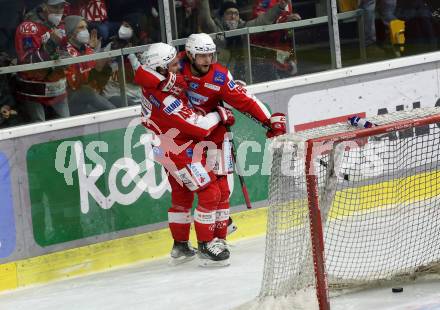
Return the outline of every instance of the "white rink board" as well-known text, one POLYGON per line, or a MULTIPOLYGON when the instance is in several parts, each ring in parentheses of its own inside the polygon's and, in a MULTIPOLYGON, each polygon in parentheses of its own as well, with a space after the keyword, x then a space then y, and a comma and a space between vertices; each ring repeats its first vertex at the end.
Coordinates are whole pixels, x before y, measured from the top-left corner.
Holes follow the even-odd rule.
POLYGON ((295 125, 324 120, 339 117, 344 115, 364 112, 367 116, 372 116, 377 114, 378 110, 387 108, 389 113, 395 111, 395 107, 399 105, 403 105, 405 110, 412 109, 414 102, 420 102, 421 107, 429 106, 433 108, 439 97, 439 89, 438 70, 434 67, 432 70, 413 72, 396 76, 390 76, 375 80, 373 75, 370 79, 360 79, 358 83, 337 83, 337 86, 330 83, 323 83, 321 88, 315 86, 313 90, 298 94, 294 94, 290 99, 288 103, 288 117, 291 129, 295 125))

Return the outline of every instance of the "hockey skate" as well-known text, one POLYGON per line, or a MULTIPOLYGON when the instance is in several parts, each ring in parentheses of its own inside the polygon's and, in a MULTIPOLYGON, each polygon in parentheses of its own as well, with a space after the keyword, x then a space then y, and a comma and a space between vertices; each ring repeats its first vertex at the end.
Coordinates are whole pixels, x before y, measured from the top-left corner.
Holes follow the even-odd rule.
POLYGON ((225 239, 217 238, 217 242, 221 243, 221 245, 222 245, 224 249, 228 250, 230 253, 231 249, 230 243, 229 245, 225 239))
POLYGON ((227 235, 229 235, 235 232, 237 229, 238 228, 233 221, 231 217, 229 217, 227 231, 227 235))
POLYGON ((226 247, 223 242, 216 238, 215 237, 212 241, 208 242, 199 242, 198 246, 199 266, 204 267, 222 267, 230 265, 229 261, 230 253, 226 247))
POLYGON ((170 263, 172 265, 177 265, 193 260, 196 256, 197 250, 191 246, 190 242, 189 241, 183 242, 174 241, 173 247, 170 256, 171 256, 170 263))

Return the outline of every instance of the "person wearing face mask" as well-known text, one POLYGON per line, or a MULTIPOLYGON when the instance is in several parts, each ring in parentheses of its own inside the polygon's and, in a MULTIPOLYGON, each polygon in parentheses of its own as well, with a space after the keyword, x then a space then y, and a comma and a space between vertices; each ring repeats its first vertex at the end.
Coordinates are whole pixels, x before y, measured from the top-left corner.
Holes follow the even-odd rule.
MULTIPOLYGON (((288 0, 279 0, 278 3, 266 12, 249 21, 245 21, 241 19, 238 4, 234 1, 225 1, 221 6, 217 16, 212 17, 209 4, 209 0, 200 0, 200 26, 202 31, 206 33, 215 33, 242 28, 266 25, 275 23, 279 16, 283 13, 289 2, 288 0)), ((216 39, 215 42, 218 48, 218 62, 229 68, 236 78, 242 80, 245 78, 244 73, 244 47, 241 36, 222 39, 216 39)))
POLYGON ((118 35, 119 39, 128 41, 129 40, 133 37, 133 30, 131 26, 128 23, 124 22, 123 22, 118 31, 118 35))
POLYGON ((116 35, 110 38, 110 43, 103 50, 113 50, 133 46, 143 45, 153 43, 147 31, 148 27, 148 23, 146 14, 141 13, 133 13, 123 17, 122 21, 120 24, 116 35))
MULTIPOLYGON (((98 79, 93 78, 96 71, 101 72, 104 70, 110 70, 108 64, 108 60, 87 61, 70 65, 66 68, 66 74, 68 85, 68 89, 69 105, 72 115, 76 115, 95 112, 104 110, 115 109, 114 105, 97 92, 100 87, 98 79)), ((67 46, 67 52, 71 57, 75 57, 94 54, 94 50, 99 44, 96 29, 89 33, 87 23, 83 17, 74 15, 70 15, 65 18, 65 30, 68 41, 67 46)))
MULTIPOLYGON (((132 13, 132 14, 125 15, 116 35, 110 38, 110 43, 102 50, 107 51, 148 44, 152 42, 146 30, 148 29, 148 23, 146 15, 142 13, 132 13)), ((100 73, 99 80, 105 81, 105 85, 101 93, 106 98, 116 106, 119 107, 125 106, 120 91, 120 84, 119 82, 122 77, 119 70, 121 58, 117 57, 110 61, 111 72, 104 71, 100 73)), ((134 83, 134 73, 130 62, 124 57, 124 62, 127 104, 130 105, 140 104, 142 92, 140 87, 134 83)))
MULTIPOLYGON (((18 63, 23 64, 59 59, 62 55, 67 42, 64 29, 61 23, 66 2, 63 0, 45 0, 44 3, 32 10, 25 16, 24 20, 17 28, 15 38, 15 45, 17 53, 18 63)), ((49 68, 17 73, 16 98, 31 121, 45 121, 48 111, 56 117, 66 117, 70 115, 67 103, 66 80, 64 72, 62 67, 49 68)))

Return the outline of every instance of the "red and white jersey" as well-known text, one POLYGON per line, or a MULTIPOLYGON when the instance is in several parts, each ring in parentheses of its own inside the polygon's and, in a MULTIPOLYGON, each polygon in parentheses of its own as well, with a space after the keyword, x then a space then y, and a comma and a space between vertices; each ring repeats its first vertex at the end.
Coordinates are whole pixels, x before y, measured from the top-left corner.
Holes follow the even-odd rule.
MULTIPOLYGON (((167 136, 179 145, 192 140, 196 142, 200 141, 207 137, 218 125, 220 121, 220 116, 216 113, 209 113, 203 116, 196 113, 189 102, 185 97, 177 97, 161 91, 153 87, 143 87, 142 92, 143 93, 141 105, 142 109, 142 121, 143 125, 154 132, 161 137, 167 136)), ((154 75, 151 70, 146 70, 142 66, 135 72, 135 83, 141 85, 146 76, 153 76, 157 78, 164 77, 160 75, 154 75)))
MULTIPOLYGON (((96 66, 96 61, 88 61, 74 64, 68 66, 65 70, 66 75, 68 84, 71 89, 75 90, 79 88, 83 85, 88 83, 90 71, 96 66)), ((75 57, 86 55, 90 55, 94 54, 94 50, 87 46, 81 51, 71 44, 69 42, 67 46, 67 51, 70 56, 75 57)))
POLYGON ((260 122, 264 123, 268 121, 270 117, 270 112, 262 102, 253 95, 247 92, 245 88, 239 85, 234 81, 232 76, 228 69, 217 63, 212 64, 208 73, 201 77, 197 77, 191 73, 191 66, 188 61, 182 60, 182 73, 188 84, 187 96, 191 103, 202 109, 207 113, 215 110, 222 100, 239 111, 248 113, 260 122))
MULTIPOLYGON (((41 18, 40 10, 34 10, 29 13, 24 21, 17 27, 15 35, 15 45, 19 64, 34 63, 57 59, 61 50, 65 48, 66 39, 64 30, 62 26, 56 27, 41 18), (56 32, 61 39, 59 44, 51 40, 51 32, 56 32)), ((66 98, 66 84, 65 75, 62 67, 55 67, 21 72, 17 73, 17 80, 16 91, 18 100, 30 101, 50 105, 60 102, 66 98)))
MULTIPOLYGON (((188 85, 186 94, 191 104, 207 113, 214 111, 222 100, 239 111, 248 113, 260 122, 265 123, 270 119, 270 112, 263 103, 254 96, 248 93, 246 89, 236 83, 228 69, 217 63, 212 64, 208 73, 201 77, 194 76, 191 72, 191 66, 189 62, 184 59, 180 62, 182 67, 181 71, 188 85)), ((139 85, 153 88, 157 88, 163 79, 163 76, 149 69, 144 68, 142 78, 138 82, 139 85)))

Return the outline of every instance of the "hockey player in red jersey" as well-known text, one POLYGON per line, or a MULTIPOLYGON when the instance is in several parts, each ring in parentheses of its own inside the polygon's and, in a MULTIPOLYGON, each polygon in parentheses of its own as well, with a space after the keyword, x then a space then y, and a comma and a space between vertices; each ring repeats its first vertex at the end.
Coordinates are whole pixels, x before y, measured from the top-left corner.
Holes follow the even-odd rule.
MULTIPOLYGON (((275 113, 271 115, 267 108, 254 96, 248 93, 246 89, 236 83, 227 68, 215 62, 216 47, 210 36, 203 33, 190 35, 185 46, 185 54, 181 59, 181 71, 188 85, 187 96, 196 109, 205 113, 213 111, 224 101, 239 111, 248 113, 253 117, 271 129, 266 133, 269 138, 286 133, 285 115, 281 113, 275 113)), ((217 150, 208 150, 208 160, 215 162, 209 165, 213 166, 221 192, 220 202, 217 212, 215 236, 222 240, 226 238, 229 219, 229 197, 230 193, 226 175, 232 172, 233 166, 230 143, 225 126, 218 126, 207 139, 214 142, 218 146, 217 150)), ((160 76, 144 71, 144 83, 167 92, 178 93, 182 91, 181 85, 174 74, 169 74, 164 81, 160 76)))
MULTIPOLYGON (((269 125, 272 129, 275 124, 281 128, 269 131, 268 136, 272 136, 285 133, 285 116, 276 114, 271 119, 271 114, 264 104, 240 85, 235 82, 229 70, 220 64, 215 62, 216 47, 211 37, 203 32, 188 37, 185 47, 185 55, 181 61, 182 72, 189 86, 187 94, 192 104, 207 113, 220 105, 222 101, 242 112, 246 112, 260 122, 269 125)), ((221 190, 221 197, 217 215, 215 236, 221 239, 226 239, 228 225, 233 226, 229 216, 230 207, 229 202, 230 191, 227 179, 227 175, 233 172, 233 163, 230 140, 225 126, 220 126, 207 138, 217 144, 217 152, 208 154, 209 160, 214 160, 214 172, 217 176, 219 186, 221 190)))
MULTIPOLYGON (((182 92, 165 92, 154 87, 148 87, 144 78, 151 74, 162 80, 168 71, 172 74, 178 70, 178 62, 176 48, 164 43, 156 43, 151 45, 143 55, 142 61, 145 65, 141 67, 134 55, 128 56, 135 70, 135 82, 143 87, 142 92, 142 124, 155 133, 160 144, 153 147, 154 158, 165 167, 172 190, 172 205, 168 211, 169 225, 174 241, 171 258, 186 260, 194 257, 195 251, 188 242, 189 238, 191 221, 191 211, 195 192, 198 196, 198 204, 194 212, 194 222, 198 243, 199 256, 201 261, 201 265, 217 265, 224 266, 229 264, 229 250, 214 236, 216 215, 221 194, 214 173, 206 168, 206 155, 204 149, 204 145, 199 143, 215 130, 220 124, 232 125, 234 121, 233 114, 225 108, 219 107, 203 115, 197 114, 182 92)), ((174 83, 176 88, 178 83, 182 89, 187 88, 183 79, 179 78, 174 83)))

